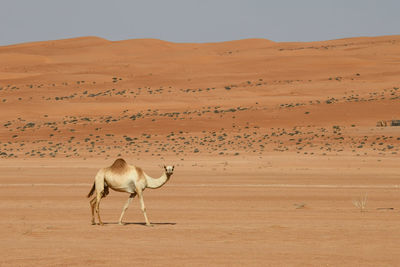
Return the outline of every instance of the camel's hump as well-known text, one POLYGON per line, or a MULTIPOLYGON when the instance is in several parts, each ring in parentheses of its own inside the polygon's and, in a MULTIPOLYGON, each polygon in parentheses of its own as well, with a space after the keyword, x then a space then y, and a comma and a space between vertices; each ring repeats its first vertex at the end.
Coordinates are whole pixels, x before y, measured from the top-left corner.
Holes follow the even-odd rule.
POLYGON ((118 158, 118 159, 114 161, 115 162, 111 165, 111 169, 114 171, 122 170, 126 168, 127 166, 127 164, 125 160, 121 158, 118 158))

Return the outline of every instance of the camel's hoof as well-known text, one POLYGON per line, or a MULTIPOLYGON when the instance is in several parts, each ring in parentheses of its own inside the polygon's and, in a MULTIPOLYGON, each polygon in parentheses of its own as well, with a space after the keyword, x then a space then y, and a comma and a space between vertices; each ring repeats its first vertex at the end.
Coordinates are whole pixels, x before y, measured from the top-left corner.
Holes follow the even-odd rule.
POLYGON ((95 222, 91 222, 91 225, 96 225, 96 223, 95 222))
POLYGON ((147 227, 154 227, 154 225, 149 223, 150 224, 146 224, 147 227))
POLYGON ((126 225, 126 224, 122 222, 118 222, 119 225, 126 225))
POLYGON ((104 226, 104 223, 100 222, 102 223, 99 223, 100 226, 104 226))

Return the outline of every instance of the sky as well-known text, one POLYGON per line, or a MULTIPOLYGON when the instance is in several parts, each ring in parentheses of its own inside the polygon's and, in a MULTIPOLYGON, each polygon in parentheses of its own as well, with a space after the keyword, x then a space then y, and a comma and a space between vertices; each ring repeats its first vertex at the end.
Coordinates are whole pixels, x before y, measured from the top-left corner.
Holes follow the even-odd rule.
POLYGON ((364 36, 376 36, 400 34, 400 0, 394 0, 202 0, 0 0, 0 46, 26 42, 52 40, 88 36, 96 36, 112 40, 119 40, 145 38, 153 38, 176 42, 193 42, 197 43, 226 41, 250 38, 263 38, 278 42, 297 41, 315 41, 364 36))

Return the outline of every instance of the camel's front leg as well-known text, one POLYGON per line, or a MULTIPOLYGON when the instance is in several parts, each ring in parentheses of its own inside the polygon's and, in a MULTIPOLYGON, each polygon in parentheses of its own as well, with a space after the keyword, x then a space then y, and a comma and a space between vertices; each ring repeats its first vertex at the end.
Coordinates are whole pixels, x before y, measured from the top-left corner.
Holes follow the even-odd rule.
POLYGON ((136 192, 131 194, 130 195, 127 201, 124 206, 119 220, 119 224, 122 225, 123 223, 122 224, 122 219, 126 210, 133 199, 136 195, 137 194, 136 192))
POLYGON ((143 194, 142 190, 138 189, 136 190, 139 198, 140 199, 141 209, 144 215, 146 223, 146 226, 154 226, 149 222, 146 212, 146 210, 143 198, 143 194))

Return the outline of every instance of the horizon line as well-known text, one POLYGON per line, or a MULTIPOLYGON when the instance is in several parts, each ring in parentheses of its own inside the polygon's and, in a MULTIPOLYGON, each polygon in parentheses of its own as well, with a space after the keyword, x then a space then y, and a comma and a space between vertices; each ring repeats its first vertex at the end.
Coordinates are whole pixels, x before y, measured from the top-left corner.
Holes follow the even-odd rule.
POLYGON ((0 45, 0 48, 14 46, 34 44, 39 43, 52 42, 72 40, 85 39, 91 39, 89 38, 97 39, 101 39, 108 42, 120 42, 138 40, 151 40, 158 41, 175 44, 215 44, 232 42, 248 40, 262 40, 274 43, 309 43, 324 42, 344 40, 354 39, 371 38, 397 37, 400 37, 400 34, 391 34, 389 35, 385 35, 363 36, 356 36, 340 38, 322 40, 304 41, 275 41, 270 39, 259 37, 253 37, 237 39, 220 41, 215 41, 207 42, 209 41, 201 42, 184 42, 170 41, 162 39, 156 38, 132 38, 113 40, 108 39, 104 37, 92 35, 85 35, 79 36, 54 39, 43 40, 29 41, 17 43, 8 44, 4 45, 0 45))

